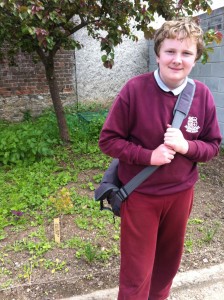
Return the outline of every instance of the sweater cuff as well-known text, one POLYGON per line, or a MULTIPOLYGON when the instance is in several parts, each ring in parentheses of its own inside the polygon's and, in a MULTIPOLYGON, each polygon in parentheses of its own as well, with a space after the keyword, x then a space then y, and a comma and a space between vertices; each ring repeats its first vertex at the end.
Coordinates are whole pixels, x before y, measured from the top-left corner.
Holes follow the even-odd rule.
POLYGON ((150 164, 152 152, 152 150, 145 149, 141 149, 139 152, 138 159, 138 164, 142 165, 146 165, 149 166, 150 164))
POLYGON ((197 151, 197 146, 195 142, 193 141, 188 141, 188 143, 189 147, 187 153, 183 156, 189 157, 187 158, 192 158, 194 156, 197 151))

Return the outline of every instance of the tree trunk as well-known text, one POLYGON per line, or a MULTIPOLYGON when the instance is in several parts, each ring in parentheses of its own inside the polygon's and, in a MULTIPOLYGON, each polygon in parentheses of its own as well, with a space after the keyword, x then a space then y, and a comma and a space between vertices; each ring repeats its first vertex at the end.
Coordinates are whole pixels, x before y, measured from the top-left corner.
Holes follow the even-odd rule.
POLYGON ((44 65, 45 65, 46 76, 48 81, 49 88, 53 104, 57 119, 58 126, 59 128, 59 132, 61 140, 65 143, 69 143, 70 139, 67 125, 65 117, 64 111, 60 97, 57 79, 56 79, 54 67, 54 57, 52 56, 48 56, 48 57, 44 65))

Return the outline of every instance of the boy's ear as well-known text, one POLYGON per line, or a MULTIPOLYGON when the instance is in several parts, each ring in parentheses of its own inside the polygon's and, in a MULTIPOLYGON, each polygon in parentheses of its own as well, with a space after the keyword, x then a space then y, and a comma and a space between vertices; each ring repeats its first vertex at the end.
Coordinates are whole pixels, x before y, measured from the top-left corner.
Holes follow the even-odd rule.
POLYGON ((156 56, 156 61, 158 64, 160 59, 159 56, 156 56))

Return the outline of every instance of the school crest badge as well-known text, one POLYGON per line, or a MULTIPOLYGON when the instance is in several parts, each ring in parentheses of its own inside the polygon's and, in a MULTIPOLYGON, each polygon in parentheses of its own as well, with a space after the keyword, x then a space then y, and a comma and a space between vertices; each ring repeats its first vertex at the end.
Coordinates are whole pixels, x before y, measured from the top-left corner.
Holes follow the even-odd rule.
POLYGON ((193 117, 189 116, 188 119, 187 125, 185 125, 186 131, 190 133, 197 133, 200 128, 200 126, 198 126, 198 124, 197 117, 193 117))

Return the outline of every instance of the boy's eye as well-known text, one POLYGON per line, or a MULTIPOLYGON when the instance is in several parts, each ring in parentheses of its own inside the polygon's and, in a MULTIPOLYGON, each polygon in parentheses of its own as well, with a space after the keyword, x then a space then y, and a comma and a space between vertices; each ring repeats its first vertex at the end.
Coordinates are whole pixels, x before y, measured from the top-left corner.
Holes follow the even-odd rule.
POLYGON ((184 55, 189 56, 192 54, 189 52, 184 52, 184 55))
POLYGON ((174 50, 168 50, 165 52, 170 53, 174 53, 174 50))

